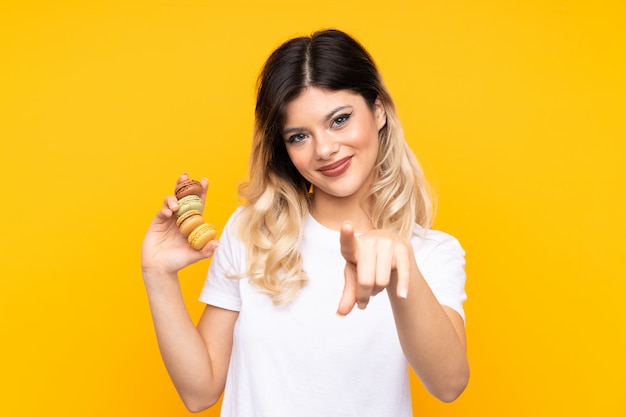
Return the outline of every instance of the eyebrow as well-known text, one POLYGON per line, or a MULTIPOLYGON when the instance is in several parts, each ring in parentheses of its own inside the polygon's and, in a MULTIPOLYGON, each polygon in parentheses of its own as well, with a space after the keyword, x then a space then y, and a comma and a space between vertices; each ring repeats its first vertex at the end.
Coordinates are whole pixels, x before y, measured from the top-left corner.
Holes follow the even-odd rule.
MULTIPOLYGON (((327 122, 331 120, 335 114, 341 111, 352 107, 351 105, 342 105, 344 106, 339 106, 329 112, 323 117, 323 122, 327 122)), ((283 135, 286 135, 290 133, 298 132, 303 130, 303 128, 299 127, 295 127, 291 128, 285 129, 282 132, 283 135)))

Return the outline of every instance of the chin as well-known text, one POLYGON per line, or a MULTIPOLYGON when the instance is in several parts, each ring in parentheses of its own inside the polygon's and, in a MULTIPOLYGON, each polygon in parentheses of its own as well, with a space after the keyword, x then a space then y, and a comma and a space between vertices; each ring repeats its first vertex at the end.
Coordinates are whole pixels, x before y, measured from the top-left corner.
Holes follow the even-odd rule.
POLYGON ((348 198, 354 196, 357 192, 358 190, 337 189, 331 190, 324 190, 324 193, 328 194, 330 196, 337 198, 348 198))

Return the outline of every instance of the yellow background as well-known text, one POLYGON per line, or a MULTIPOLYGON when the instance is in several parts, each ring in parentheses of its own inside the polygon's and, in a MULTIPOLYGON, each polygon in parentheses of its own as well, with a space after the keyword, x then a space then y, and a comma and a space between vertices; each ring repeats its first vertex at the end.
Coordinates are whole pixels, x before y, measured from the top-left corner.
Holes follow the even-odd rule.
MULTIPOLYGON (((457 1, 258 1, 163 0, 123 2, 87 1, 36 2, 3 0, 0 10, 0 106, 2 235, 0 245, 0 416, 187 416, 160 361, 140 272, 139 251, 144 231, 181 171, 212 181, 205 217, 220 228, 238 202, 235 189, 246 173, 257 72, 270 51, 287 38, 330 26, 346 30, 362 41, 377 60, 398 107, 409 140, 440 198, 436 227, 459 237, 467 252, 468 292, 467 327, 472 376, 465 394, 454 404, 437 403, 415 382, 413 390, 416 416, 626 416, 626 315, 623 301, 626 290, 625 214, 626 7, 623 1, 457 1)), ((203 306, 196 301, 208 266, 207 261, 185 270, 180 277, 192 317, 197 318, 203 306)), ((203 414, 217 417, 217 409, 203 414)))

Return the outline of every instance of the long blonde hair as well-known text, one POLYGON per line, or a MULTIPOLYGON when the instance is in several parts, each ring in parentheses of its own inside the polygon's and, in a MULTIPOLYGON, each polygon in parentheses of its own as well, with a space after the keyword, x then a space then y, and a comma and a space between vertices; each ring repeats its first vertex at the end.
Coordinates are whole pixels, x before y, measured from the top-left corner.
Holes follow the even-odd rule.
POLYGON ((285 118, 285 105, 298 96, 305 88, 313 86, 331 90, 349 90, 360 94, 372 109, 376 100, 380 98, 386 113, 387 123, 379 132, 379 151, 373 185, 367 197, 371 204, 371 221, 375 228, 392 230, 407 238, 411 236, 415 223, 425 228, 431 227, 433 215, 431 194, 420 166, 405 140, 394 104, 370 55, 357 41, 341 31, 328 30, 315 33, 311 36, 291 39, 274 51, 268 59, 259 77, 255 123, 248 181, 240 186, 239 192, 246 204, 238 220, 239 236, 247 246, 248 277, 251 283, 270 296, 275 304, 280 305, 290 301, 307 281, 307 274, 301 269, 302 261, 298 248, 302 237, 304 220, 310 209, 309 183, 299 174, 288 156, 281 133, 285 118))

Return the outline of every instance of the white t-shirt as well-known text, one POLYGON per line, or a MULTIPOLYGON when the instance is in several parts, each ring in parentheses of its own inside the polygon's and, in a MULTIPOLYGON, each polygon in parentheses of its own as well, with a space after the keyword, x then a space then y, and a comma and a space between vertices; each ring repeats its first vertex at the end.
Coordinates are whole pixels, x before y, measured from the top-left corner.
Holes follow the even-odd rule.
MULTIPOLYGON (((205 303, 240 312, 234 330, 234 341, 221 412, 222 417, 319 417, 323 416, 396 417, 412 416, 412 410, 407 363, 400 346, 388 297, 384 292, 372 298, 365 310, 355 309, 345 317, 338 316, 336 312, 344 284, 344 260, 340 252, 339 233, 320 225, 310 214, 306 219, 304 235, 300 250, 309 282, 288 305, 274 306, 270 297, 262 293, 245 279, 227 278, 246 271, 246 250, 236 233, 234 222, 239 210, 233 214, 222 232, 219 247, 212 261, 200 300, 205 303)), ((465 299, 464 251, 455 238, 441 232, 427 230, 425 238, 414 237, 412 241, 418 266, 440 303, 453 308, 464 317, 462 305, 465 299)))

